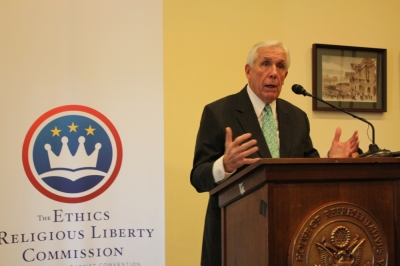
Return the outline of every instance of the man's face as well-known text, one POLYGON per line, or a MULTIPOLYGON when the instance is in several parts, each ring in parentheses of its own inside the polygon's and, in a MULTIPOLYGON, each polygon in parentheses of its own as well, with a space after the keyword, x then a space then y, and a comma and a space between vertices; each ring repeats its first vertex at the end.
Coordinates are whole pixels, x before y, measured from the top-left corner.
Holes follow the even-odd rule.
POLYGON ((252 68, 248 65, 245 66, 246 77, 248 78, 248 83, 253 92, 262 100, 266 103, 270 103, 279 97, 285 79, 288 73, 286 69, 286 55, 283 49, 278 46, 273 46, 271 47, 262 47, 257 50, 258 55, 252 68))

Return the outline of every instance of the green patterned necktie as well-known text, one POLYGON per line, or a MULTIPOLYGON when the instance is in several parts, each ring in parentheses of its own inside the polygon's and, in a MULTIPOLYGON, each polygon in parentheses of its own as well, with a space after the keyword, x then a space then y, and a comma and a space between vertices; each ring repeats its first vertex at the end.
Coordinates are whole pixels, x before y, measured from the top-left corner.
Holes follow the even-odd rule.
POLYGON ((279 152, 279 145, 277 135, 277 131, 274 116, 273 116, 271 108, 269 104, 268 104, 264 106, 265 113, 262 122, 262 130, 272 157, 273 158, 278 158, 280 157, 279 152))

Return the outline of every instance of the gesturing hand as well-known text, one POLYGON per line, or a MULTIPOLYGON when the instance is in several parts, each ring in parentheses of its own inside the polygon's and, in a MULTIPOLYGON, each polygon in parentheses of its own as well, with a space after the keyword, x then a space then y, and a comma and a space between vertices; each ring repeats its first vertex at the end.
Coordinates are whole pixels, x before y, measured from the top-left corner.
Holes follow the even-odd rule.
POLYGON ((347 158, 352 157, 352 154, 357 151, 359 143, 358 135, 358 131, 355 131, 351 137, 345 142, 340 142, 341 130, 340 126, 336 128, 335 135, 329 152, 328 153, 328 157, 331 158, 347 158))
POLYGON ((232 139, 232 131, 230 127, 227 127, 226 130, 225 151, 223 161, 225 172, 230 173, 234 171, 239 168, 245 164, 251 164, 257 161, 260 158, 248 158, 246 157, 258 151, 258 147, 256 146, 257 142, 255 139, 248 140, 251 138, 251 133, 246 133, 242 135, 237 137, 233 142, 232 139))

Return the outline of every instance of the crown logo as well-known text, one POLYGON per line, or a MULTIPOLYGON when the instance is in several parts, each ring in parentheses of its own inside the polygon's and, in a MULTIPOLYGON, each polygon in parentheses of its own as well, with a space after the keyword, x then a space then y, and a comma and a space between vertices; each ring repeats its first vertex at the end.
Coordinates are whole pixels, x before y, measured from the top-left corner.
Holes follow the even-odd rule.
POLYGON ((98 154, 101 147, 101 143, 95 143, 95 149, 90 156, 88 155, 84 146, 85 138, 83 135, 78 138, 79 145, 76 154, 73 156, 70 151, 68 145, 68 139, 65 135, 61 138, 62 146, 60 154, 56 156, 51 149, 51 144, 45 144, 44 148, 46 149, 48 154, 50 166, 52 169, 57 168, 77 169, 91 167, 95 168, 97 163, 98 158, 98 154))

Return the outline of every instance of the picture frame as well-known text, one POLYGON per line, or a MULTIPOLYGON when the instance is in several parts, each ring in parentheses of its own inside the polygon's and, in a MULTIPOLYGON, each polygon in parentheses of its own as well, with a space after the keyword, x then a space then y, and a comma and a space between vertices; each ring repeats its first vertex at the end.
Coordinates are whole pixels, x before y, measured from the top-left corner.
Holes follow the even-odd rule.
MULTIPOLYGON (((350 112, 387 112, 387 50, 379 48, 371 48, 324 44, 314 43, 312 47, 312 87, 314 95, 328 102, 333 105, 350 112)), ((331 107, 324 103, 313 98, 313 110, 320 111, 337 111, 337 109, 331 107)))

